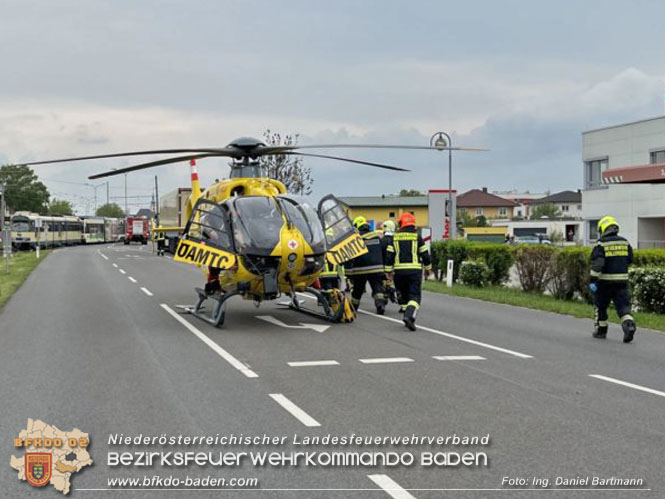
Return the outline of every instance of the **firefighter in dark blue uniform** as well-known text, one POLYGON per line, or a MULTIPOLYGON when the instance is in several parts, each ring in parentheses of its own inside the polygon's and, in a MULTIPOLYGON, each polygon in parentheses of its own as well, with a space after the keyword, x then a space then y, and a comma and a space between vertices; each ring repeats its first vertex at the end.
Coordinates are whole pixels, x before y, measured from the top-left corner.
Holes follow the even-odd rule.
POLYGON ((377 314, 383 315, 385 311, 386 301, 384 293, 384 285, 385 275, 381 243, 378 232, 370 230, 367 220, 360 216, 355 218, 353 223, 363 239, 368 250, 368 253, 361 255, 345 264, 345 273, 351 284, 351 302, 354 308, 358 308, 367 283, 370 284, 377 314))
POLYGON ((398 292, 404 315, 403 320, 406 327, 412 331, 416 330, 415 322, 417 313, 421 303, 423 271, 428 275, 431 271, 431 260, 429 252, 422 238, 418 233, 415 224, 415 217, 409 213, 402 214, 398 221, 400 227, 393 240, 393 244, 387 248, 387 258, 385 269, 388 274, 394 273, 394 282, 398 292))
MULTIPOLYGON (((381 239, 382 253, 384 264, 387 260, 387 248, 393 245, 394 235, 396 227, 394 220, 387 220, 383 222, 382 227, 383 235, 381 239)), ((387 300, 391 301, 393 303, 398 303, 398 296, 392 279, 386 279, 384 283, 384 292, 387 300)))
POLYGON ((608 329, 608 306, 613 301, 621 322, 624 335, 623 339, 624 343, 632 342, 636 329, 635 319, 631 315, 631 302, 628 278, 628 268, 633 259, 633 251, 629 242, 624 238, 618 235, 619 225, 613 217, 607 216, 599 221, 598 226, 599 239, 591 254, 590 289, 594 293, 595 305, 595 316, 593 338, 605 339, 608 329))

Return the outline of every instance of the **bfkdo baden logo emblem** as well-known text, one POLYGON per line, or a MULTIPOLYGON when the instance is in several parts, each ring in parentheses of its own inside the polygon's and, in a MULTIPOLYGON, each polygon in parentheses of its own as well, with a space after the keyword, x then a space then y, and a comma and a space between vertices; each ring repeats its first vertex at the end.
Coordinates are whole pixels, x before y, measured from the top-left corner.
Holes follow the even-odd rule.
POLYGON ((26 481, 34 487, 43 487, 48 484, 64 494, 68 494, 71 488, 70 481, 73 475, 93 463, 88 451, 90 443, 89 435, 76 428, 69 431, 63 431, 54 425, 50 425, 40 420, 28 419, 26 428, 22 429, 14 440, 14 447, 19 456, 11 455, 10 466, 18 471, 18 479, 26 481))
POLYGON ((47 484, 50 480, 52 472, 52 453, 27 453, 24 455, 25 465, 25 473, 27 482, 36 487, 41 487, 47 484))

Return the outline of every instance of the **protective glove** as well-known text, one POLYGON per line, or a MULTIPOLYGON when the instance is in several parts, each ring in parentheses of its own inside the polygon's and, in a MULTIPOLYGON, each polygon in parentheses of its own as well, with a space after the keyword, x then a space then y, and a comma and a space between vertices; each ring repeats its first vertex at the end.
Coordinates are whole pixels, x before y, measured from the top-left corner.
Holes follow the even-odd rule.
POLYGON ((592 282, 589 284, 589 288, 591 292, 595 294, 597 292, 598 288, 598 286, 596 282, 592 282))

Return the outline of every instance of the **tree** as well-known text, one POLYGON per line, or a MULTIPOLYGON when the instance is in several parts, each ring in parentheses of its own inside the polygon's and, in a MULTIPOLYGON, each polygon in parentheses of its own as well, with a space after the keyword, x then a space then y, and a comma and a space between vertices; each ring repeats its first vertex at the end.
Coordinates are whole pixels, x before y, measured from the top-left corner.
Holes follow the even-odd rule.
POLYGON ((108 203, 110 204, 105 204, 99 207, 96 211, 96 216, 114 218, 124 218, 125 214, 122 208, 118 204, 114 203, 108 203))
MULTIPOLYGON (((303 166, 302 158, 280 154, 275 155, 261 157, 259 161, 267 170, 269 177, 280 181, 286 186, 288 192, 301 195, 307 195, 311 194, 313 181, 310 168, 303 166)), ((265 143, 269 146, 295 146, 298 141, 299 135, 282 135, 267 128, 263 135, 265 143)))
POLYGON ((401 190, 400 191, 399 196, 404 197, 416 197, 425 196, 425 194, 420 191, 416 189, 403 189, 401 190))
POLYGON ((48 215, 57 216, 70 216, 74 214, 73 207, 71 203, 65 200, 58 200, 54 198, 49 204, 47 211, 48 215))
POLYGON ((43 183, 39 181, 37 176, 32 169, 25 165, 16 165, 18 166, 5 165, 0 168, 0 183, 6 184, 6 203, 11 211, 26 211, 35 212, 41 214, 46 214, 48 201, 50 196, 47 188, 43 183))
POLYGON ((544 217, 551 218, 558 218, 562 216, 562 215, 558 208, 554 204, 550 203, 543 204, 539 204, 534 208, 530 217, 532 219, 539 219, 544 217))

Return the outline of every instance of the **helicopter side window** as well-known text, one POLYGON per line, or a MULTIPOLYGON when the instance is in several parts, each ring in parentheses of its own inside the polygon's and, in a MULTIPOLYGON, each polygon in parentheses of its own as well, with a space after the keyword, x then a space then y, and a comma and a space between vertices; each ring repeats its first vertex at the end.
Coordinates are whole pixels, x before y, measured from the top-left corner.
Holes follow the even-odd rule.
POLYGON ((320 216, 325 230, 326 241, 329 248, 335 245, 354 231, 352 224, 338 200, 332 197, 324 198, 320 204, 319 209, 320 216))
POLYGON ((281 212, 274 198, 261 196, 235 198, 231 201, 234 239, 237 251, 244 254, 269 255, 280 240, 280 232, 284 222, 281 212))
POLYGON ((227 251, 233 251, 233 243, 231 227, 225 207, 208 200, 202 199, 197 202, 193 211, 186 229, 187 235, 191 238, 227 251))

